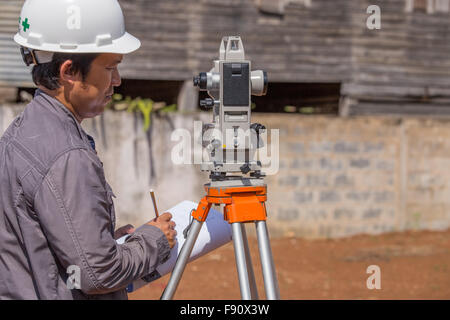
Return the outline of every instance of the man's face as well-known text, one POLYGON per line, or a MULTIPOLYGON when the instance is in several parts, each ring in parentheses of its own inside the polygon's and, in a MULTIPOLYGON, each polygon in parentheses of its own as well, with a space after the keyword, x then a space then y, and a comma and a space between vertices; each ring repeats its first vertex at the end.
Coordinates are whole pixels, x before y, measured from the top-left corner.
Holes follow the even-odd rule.
POLYGON ((114 91, 114 87, 121 85, 121 79, 117 68, 123 57, 123 54, 102 53, 92 63, 88 74, 83 82, 80 75, 78 80, 73 82, 73 87, 68 94, 70 95, 69 100, 74 108, 78 118, 82 119, 95 117, 103 112, 106 105, 111 101, 114 91))

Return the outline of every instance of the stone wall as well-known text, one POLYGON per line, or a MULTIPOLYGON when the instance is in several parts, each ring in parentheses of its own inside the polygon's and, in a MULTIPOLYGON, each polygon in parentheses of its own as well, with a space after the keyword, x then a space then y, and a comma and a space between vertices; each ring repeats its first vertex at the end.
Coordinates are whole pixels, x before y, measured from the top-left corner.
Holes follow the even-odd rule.
MULTIPOLYGON (((284 114, 254 114, 252 120, 265 124, 269 130, 279 129, 280 168, 277 174, 267 177, 268 191, 268 223, 271 236, 295 236, 309 238, 331 238, 349 236, 362 233, 373 234, 414 229, 442 230, 450 227, 450 119, 367 117, 346 118, 284 114)), ((172 128, 168 120, 154 118, 152 122, 152 162, 150 158, 148 141, 140 120, 129 113, 106 111, 103 117, 87 120, 82 124, 86 131, 95 137, 99 155, 104 163, 106 176, 116 195, 115 203, 118 225, 129 223, 139 225, 154 217, 149 190, 155 188, 159 210, 163 211, 183 200, 199 201, 204 194, 203 183, 207 182, 208 175, 194 165, 174 165, 171 160, 172 147, 179 142, 171 140, 172 128), (149 173, 153 162, 154 177, 149 173)), ((208 113, 170 114, 174 128, 185 128, 192 132, 194 120, 210 121, 208 113)), ((0 132, 4 131, 13 118, 24 106, 2 106, 0 110, 0 132)))

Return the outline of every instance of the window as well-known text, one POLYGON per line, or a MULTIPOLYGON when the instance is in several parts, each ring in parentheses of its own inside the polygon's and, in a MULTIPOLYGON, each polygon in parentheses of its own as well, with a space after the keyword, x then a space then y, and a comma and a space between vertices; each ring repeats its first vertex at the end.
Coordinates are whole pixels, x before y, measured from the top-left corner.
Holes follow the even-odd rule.
POLYGON ((406 12, 424 12, 428 14, 441 13, 448 13, 450 6, 450 0, 406 0, 406 12))
MULTIPOLYGON (((324 114, 337 116, 339 112, 339 103, 341 87, 340 83, 291 83, 269 82, 268 92, 266 96, 252 96, 252 112, 277 113, 293 113, 305 115, 311 115, 324 114)), ((203 99, 208 97, 207 93, 201 91, 198 99, 203 99)))
POLYGON ((304 6, 308 8, 312 6, 311 5, 312 0, 256 0, 256 3, 260 11, 264 13, 271 14, 280 15, 284 15, 286 6, 291 3, 295 4, 299 4, 304 6))

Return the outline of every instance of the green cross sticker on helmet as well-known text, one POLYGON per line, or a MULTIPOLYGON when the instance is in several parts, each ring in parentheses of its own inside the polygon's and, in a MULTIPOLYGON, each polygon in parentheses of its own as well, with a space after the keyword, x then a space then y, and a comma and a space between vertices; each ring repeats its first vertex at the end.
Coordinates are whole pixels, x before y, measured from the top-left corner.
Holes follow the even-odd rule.
POLYGON ((138 49, 141 45, 138 39, 126 32, 123 12, 117 0, 26 0, 22 8, 19 20, 19 31, 14 37, 15 42, 21 46, 39 51, 73 53, 107 53, 128 54, 138 49))
POLYGON ((23 30, 25 33, 27 30, 28 28, 29 30, 30 26, 28 22, 28 18, 27 18, 22 22, 23 30))

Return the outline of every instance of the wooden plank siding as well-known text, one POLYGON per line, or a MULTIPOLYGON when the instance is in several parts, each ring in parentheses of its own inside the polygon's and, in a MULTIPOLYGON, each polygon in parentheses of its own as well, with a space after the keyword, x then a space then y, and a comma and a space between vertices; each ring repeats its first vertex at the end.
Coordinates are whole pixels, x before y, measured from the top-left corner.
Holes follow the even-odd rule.
POLYGON ((18 29, 18 21, 23 1, 11 0, 1 0, 0 3, 0 87, 32 86, 32 82, 30 73, 30 69, 25 66, 19 52, 19 46, 13 41, 13 37, 18 29))
POLYGON ((123 1, 121 3, 126 13, 127 26, 130 31, 143 40, 142 49, 133 56, 133 66, 127 65, 123 69, 124 74, 144 78, 167 79, 178 80, 190 78, 194 73, 211 69, 212 60, 217 57, 220 42, 223 35, 241 35, 247 55, 253 62, 253 68, 263 68, 268 71, 271 81, 284 82, 340 82, 345 75, 349 75, 351 34, 350 18, 343 18, 348 11, 349 1, 335 0, 334 3, 344 5, 338 12, 330 0, 321 2, 330 9, 325 12, 318 8, 318 15, 301 5, 290 4, 284 16, 280 17, 262 14, 253 1, 246 0, 236 1, 227 0, 221 1, 177 1, 173 0, 163 1, 123 1))
MULTIPOLYGON (((238 34, 243 37, 246 52, 256 68, 263 68, 269 72, 270 81, 281 82, 342 83, 342 115, 391 113, 442 114, 450 113, 450 31, 449 12, 426 13, 426 9, 407 12, 408 0, 311 0, 308 7, 298 1, 288 1, 282 14, 266 14, 259 10, 257 1, 247 0, 188 0, 140 1, 122 0, 129 30, 144 40, 142 50, 133 55, 133 63, 127 63, 123 69, 125 75, 142 79, 146 78, 180 80, 189 78, 197 72, 209 70, 212 60, 218 55, 218 46, 222 35, 238 34), (368 5, 377 4, 381 9, 381 30, 369 30, 366 25, 368 5)), ((424 5, 416 3, 416 8, 424 5)))
MULTIPOLYGON (((217 56, 221 38, 225 35, 241 35, 247 55, 253 62, 253 69, 261 68, 268 71, 270 82, 323 83, 341 83, 341 115, 400 113, 435 114, 450 114, 450 15, 446 0, 184 0, 120 0, 125 16, 127 30, 143 41, 141 49, 125 58, 120 70, 123 78, 141 80, 188 80, 198 72, 211 70, 212 62, 217 56), (369 30, 365 24, 369 15, 366 11, 370 5, 378 5, 381 9, 381 30, 369 30)), ((7 57, 13 68, 23 75, 23 68, 12 66, 20 60, 7 57)), ((9 51, 2 44, 0 36, 0 61, 9 51)), ((11 3, 24 1, 9 0, 4 3, 11 7, 11 3)), ((0 12, 6 12, 3 8, 0 2, 0 12)))
POLYGON ((437 115, 450 114, 450 25, 448 12, 429 14, 422 10, 417 10, 411 13, 406 12, 406 1, 401 0, 381 1, 355 1, 361 9, 353 13, 354 24, 352 46, 352 75, 351 80, 343 84, 341 91, 343 104, 341 110, 344 114, 406 114, 437 115), (356 21, 366 21, 368 14, 363 10, 371 4, 378 4, 381 9, 381 30, 369 30, 362 22, 358 28, 356 21))

